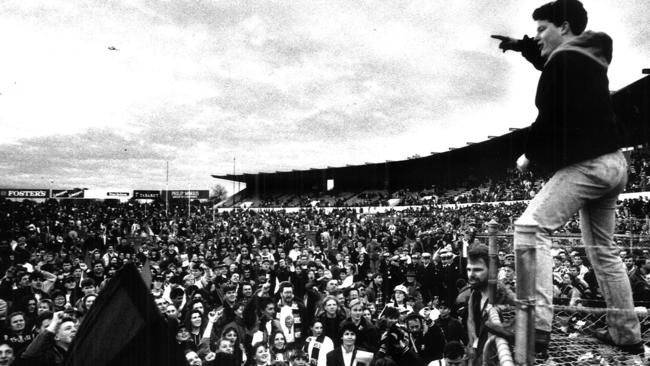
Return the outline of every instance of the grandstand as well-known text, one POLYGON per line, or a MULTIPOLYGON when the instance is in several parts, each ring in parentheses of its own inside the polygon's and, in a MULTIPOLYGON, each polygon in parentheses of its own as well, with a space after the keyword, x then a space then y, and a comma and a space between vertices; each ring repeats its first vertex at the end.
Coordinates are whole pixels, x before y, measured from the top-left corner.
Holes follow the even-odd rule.
MULTIPOLYGON (((490 180, 496 181, 507 178, 515 160, 523 151, 527 129, 519 129, 498 137, 442 153, 406 160, 350 166, 268 173, 262 172, 255 174, 215 174, 211 177, 246 183, 246 189, 222 204, 226 208, 237 202, 251 202, 253 207, 288 207, 298 204, 304 200, 309 202, 322 201, 323 206, 339 203, 345 206, 361 203, 360 197, 376 194, 380 205, 388 205, 388 198, 401 190, 407 189, 414 192, 445 192, 442 198, 456 197, 469 190, 460 187, 477 187, 490 180)), ((624 140, 624 144, 631 147, 650 143, 650 117, 649 104, 650 76, 646 76, 612 94, 612 99, 624 140)), ((485 191, 485 187, 478 189, 485 191)))

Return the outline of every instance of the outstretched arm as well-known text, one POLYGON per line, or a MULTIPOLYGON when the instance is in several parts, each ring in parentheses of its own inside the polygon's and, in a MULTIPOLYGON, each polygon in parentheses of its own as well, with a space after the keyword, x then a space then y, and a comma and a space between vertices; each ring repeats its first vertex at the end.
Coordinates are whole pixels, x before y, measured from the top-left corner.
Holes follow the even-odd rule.
POLYGON ((520 40, 505 36, 499 35, 491 35, 491 37, 501 41, 499 47, 503 52, 510 50, 520 52, 524 58, 531 62, 536 69, 542 70, 545 62, 545 58, 541 56, 540 49, 534 38, 531 38, 526 35, 520 40))

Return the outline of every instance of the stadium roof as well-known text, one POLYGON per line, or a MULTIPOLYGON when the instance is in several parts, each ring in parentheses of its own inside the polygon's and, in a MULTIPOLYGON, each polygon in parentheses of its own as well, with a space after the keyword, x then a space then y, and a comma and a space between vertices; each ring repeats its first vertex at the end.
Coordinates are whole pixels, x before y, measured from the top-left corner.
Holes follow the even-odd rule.
MULTIPOLYGON (((412 183, 418 186, 435 184, 465 177, 472 174, 488 174, 492 171, 505 171, 523 151, 528 128, 512 130, 506 134, 457 148, 423 157, 418 157, 397 161, 390 161, 342 167, 312 168, 304 170, 236 174, 212 175, 212 177, 234 181, 245 182, 248 189, 251 185, 259 192, 261 186, 271 189, 284 188, 292 190, 322 190, 324 180, 333 179, 346 182, 345 187, 349 184, 359 184, 359 187, 396 188, 407 186, 412 183)), ((646 76, 629 85, 611 94, 618 121, 623 127, 625 146, 631 146, 650 143, 650 76, 646 76)))

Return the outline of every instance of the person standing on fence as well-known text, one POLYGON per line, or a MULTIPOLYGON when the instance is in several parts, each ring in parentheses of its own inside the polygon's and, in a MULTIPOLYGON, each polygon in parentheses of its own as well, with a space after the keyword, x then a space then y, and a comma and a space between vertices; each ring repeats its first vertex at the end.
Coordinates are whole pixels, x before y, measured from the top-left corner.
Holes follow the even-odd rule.
MULTIPOLYGON (((610 311, 607 316, 608 332, 598 334, 599 338, 630 353, 637 354, 644 352, 638 319, 633 310, 632 294, 624 265, 613 242, 616 202, 627 182, 627 162, 620 150, 617 127, 610 97, 607 70, 612 58, 612 39, 605 33, 585 31, 588 18, 582 3, 576 0, 557 0, 537 8, 533 13, 533 18, 537 23, 537 37, 518 40, 503 36, 492 36, 502 41, 499 46, 503 51, 510 50, 519 51, 541 71, 535 102, 538 109, 538 115, 529 132, 525 151, 516 162, 520 171, 532 170, 537 173, 552 173, 552 177, 530 202, 527 208, 515 225, 514 246, 522 242, 522 225, 533 225, 537 227, 536 242, 536 351, 546 353, 551 333, 553 284, 552 279, 551 233, 567 222, 575 213, 579 212, 582 237, 588 259, 592 264, 608 307, 630 311, 610 311)), ((514 339, 508 329, 490 326, 494 333, 514 339)))

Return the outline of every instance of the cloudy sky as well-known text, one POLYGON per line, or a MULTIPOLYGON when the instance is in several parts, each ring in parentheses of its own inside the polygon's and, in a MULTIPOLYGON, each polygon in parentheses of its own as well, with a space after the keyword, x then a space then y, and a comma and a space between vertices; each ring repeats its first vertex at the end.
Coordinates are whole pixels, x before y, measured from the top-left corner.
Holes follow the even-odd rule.
MULTIPOLYGON (((164 189, 168 160, 170 189, 207 189, 215 183, 210 174, 232 174, 234 157, 237 173, 257 173, 400 160, 416 154, 425 155, 508 132, 508 127, 525 127, 535 119, 533 100, 538 73, 517 54, 500 52, 490 34, 534 35, 535 24, 529 14, 544 1, 503 0, 499 1, 349 1, 240 1, 175 0, 83 1, 20 0, 0 2, 0 173, 0 187, 164 189)), ((650 66, 650 12, 646 0, 584 0, 590 18, 589 29, 606 31, 614 38, 614 58, 609 74, 613 91, 641 78, 641 69, 650 66)))

